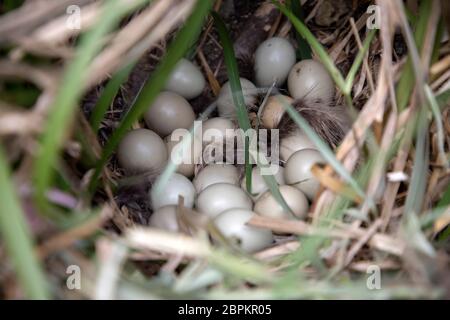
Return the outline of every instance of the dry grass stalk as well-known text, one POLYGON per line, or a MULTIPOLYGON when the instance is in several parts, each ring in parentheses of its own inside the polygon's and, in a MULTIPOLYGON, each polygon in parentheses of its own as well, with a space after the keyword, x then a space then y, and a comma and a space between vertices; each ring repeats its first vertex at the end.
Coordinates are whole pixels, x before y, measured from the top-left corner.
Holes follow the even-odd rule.
POLYGON ((204 242, 186 235, 172 233, 152 228, 148 228, 136 227, 136 228, 128 230, 126 235, 126 239, 130 246, 139 249, 146 249, 159 251, 174 254, 180 254, 185 256, 198 257, 204 257, 208 255, 210 251, 209 246, 204 242))
POLYGON ((111 218, 112 214, 112 209, 107 205, 105 205, 99 215, 89 220, 83 224, 73 228, 61 233, 55 235, 47 239, 37 248, 38 256, 44 258, 49 255, 55 252, 63 249, 71 245, 76 241, 87 237, 93 234, 99 230, 105 221, 111 218))
MULTIPOLYGON (((300 220, 288 220, 268 218, 256 215, 249 221, 249 224, 255 226, 272 230, 276 232, 301 235, 316 235, 326 237, 344 239, 355 239, 363 242, 363 244, 367 242, 369 246, 375 249, 389 253, 400 257, 404 252, 405 244, 401 239, 395 238, 382 233, 373 233, 361 228, 353 228, 352 226, 344 225, 339 228, 321 230, 300 220), (368 239, 363 238, 368 236, 368 239)), ((374 225, 378 228, 378 223, 374 225)))

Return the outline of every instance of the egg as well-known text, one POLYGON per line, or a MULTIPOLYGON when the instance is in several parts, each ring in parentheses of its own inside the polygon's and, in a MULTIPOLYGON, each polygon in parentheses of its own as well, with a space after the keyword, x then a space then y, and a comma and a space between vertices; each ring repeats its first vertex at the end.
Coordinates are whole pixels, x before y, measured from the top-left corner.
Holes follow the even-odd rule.
POLYGON ((204 77, 199 68, 190 61, 184 58, 182 58, 176 65, 171 73, 167 82, 166 81, 165 90, 177 93, 185 98, 189 100, 198 96, 202 93, 206 83, 204 77))
POLYGON ((251 210, 241 209, 232 209, 224 212, 215 218, 214 222, 219 231, 232 242, 242 249, 244 252, 251 253, 259 251, 271 245, 273 241, 273 236, 270 230, 254 227, 247 224, 254 214, 251 210))
POLYGON ((169 231, 175 232, 179 232, 179 227, 177 219, 177 213, 176 215, 177 206, 173 205, 165 206, 160 208, 153 212, 149 220, 149 225, 153 227, 169 231))
POLYGON ((234 185, 238 185, 239 181, 239 174, 238 170, 234 165, 228 164, 210 164, 205 167, 197 174, 193 180, 193 184, 195 188, 197 193, 201 192, 209 186, 218 183, 225 183, 234 185))
POLYGON ((294 65, 291 70, 288 77, 288 89, 291 96, 295 99, 306 98, 313 101, 321 101, 328 104, 334 97, 335 91, 334 83, 326 68, 319 62, 309 59, 307 60, 303 60, 294 65))
MULTIPOLYGON (((255 204, 254 211, 258 214, 265 217, 283 219, 293 219, 292 213, 288 212, 284 212, 283 208, 273 196, 270 191, 266 191, 257 201, 255 204)), ((305 195, 301 191, 294 187, 286 185, 282 185, 284 186, 280 186, 279 190, 285 201, 287 205, 291 210, 294 215, 299 218, 304 218, 308 212, 309 206, 308 201, 305 195)))
POLYGON ((206 145, 210 143, 217 142, 222 142, 228 138, 234 137, 234 131, 237 126, 232 120, 220 117, 213 117, 203 122, 202 125, 203 144, 206 145))
MULTIPOLYGON (((230 84, 231 83, 227 82, 222 86, 217 100, 218 114, 222 117, 233 119, 237 119, 236 109, 232 95, 230 84)), ((256 101, 256 97, 257 91, 255 85, 250 81, 244 78, 240 78, 240 81, 244 97, 245 105, 249 106, 253 105, 256 101)))
POLYGON ((242 189, 235 185, 224 183, 217 183, 207 186, 198 196, 196 200, 196 207, 198 211, 207 215, 212 218, 227 210, 235 208, 252 210, 252 201, 242 189))
POLYGON ((294 153, 288 160, 285 166, 285 180, 287 184, 292 185, 304 193, 309 199, 313 199, 317 193, 320 185, 318 180, 312 175, 311 168, 315 163, 324 164, 325 160, 318 150, 310 149, 304 149, 294 153))
MULTIPOLYGON (((261 169, 255 166, 252 170, 251 191, 250 197, 254 200, 258 199, 265 191, 269 190, 269 188, 266 184, 265 180, 261 174, 261 169)), ((279 165, 277 173, 273 175, 277 183, 281 185, 285 184, 284 177, 284 168, 279 165)), ((246 183, 246 178, 245 175, 241 182, 241 188, 247 192, 246 183)))
POLYGON ((305 149, 316 149, 315 144, 299 129, 298 129, 292 133, 292 134, 281 139, 280 143, 280 147, 279 151, 281 160, 287 161, 291 155, 297 151, 305 149))
POLYGON ((128 132, 124 137, 118 146, 117 155, 119 165, 129 173, 158 172, 163 168, 167 161, 168 156, 164 142, 155 132, 145 129, 137 129, 128 132))
POLYGON ((283 95, 273 95, 275 96, 270 96, 267 100, 261 115, 261 123, 264 127, 269 129, 273 129, 277 128, 279 123, 285 112, 284 104, 292 104, 294 100, 291 97, 283 95))
POLYGON ((292 67, 296 61, 296 53, 294 48, 288 40, 280 37, 272 37, 261 43, 258 47, 255 53, 255 59, 254 68, 256 84, 263 87, 270 87, 275 80, 277 86, 284 84, 292 67))
POLYGON ((201 162, 200 158, 201 158, 202 149, 201 142, 198 138, 193 137, 189 138, 189 132, 179 138, 174 134, 167 136, 164 140, 166 144, 169 160, 173 163, 177 164, 177 172, 189 178, 193 176, 195 169, 195 165, 201 162), (183 142, 186 136, 191 140, 191 144, 184 149, 183 142))
POLYGON ((144 115, 144 119, 148 127, 153 130, 161 136, 164 137, 168 135, 176 129, 181 128, 189 129, 193 125, 195 118, 195 114, 189 102, 184 98, 176 93, 166 91, 162 91, 157 97, 152 105, 144 115))
POLYGON ((155 211, 164 206, 173 205, 178 205, 179 197, 181 195, 184 199, 184 206, 188 208, 193 208, 195 196, 196 194, 195 189, 191 181, 181 174, 175 173, 169 179, 165 187, 157 194, 153 187, 150 191, 150 200, 152 205, 152 209, 155 211))

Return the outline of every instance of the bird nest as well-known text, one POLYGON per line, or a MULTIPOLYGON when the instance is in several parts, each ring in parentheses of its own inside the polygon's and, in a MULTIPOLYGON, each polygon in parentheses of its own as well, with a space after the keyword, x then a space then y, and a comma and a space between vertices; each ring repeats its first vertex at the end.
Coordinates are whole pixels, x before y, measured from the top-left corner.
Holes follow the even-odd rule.
MULTIPOLYGON (((29 228, 25 238, 32 240, 37 257, 34 262, 51 281, 56 298, 247 298, 251 297, 268 298, 427 298, 448 297, 449 229, 450 73, 448 21, 441 13, 445 2, 431 1, 428 5, 410 0, 406 9, 401 1, 352 1, 306 0, 295 14, 311 33, 319 50, 274 3, 262 1, 215 0, 212 9, 219 13, 229 32, 240 77, 254 79, 254 52, 263 41, 274 36, 287 39, 297 47, 308 46, 313 58, 335 72, 336 93, 329 102, 304 98, 294 100, 293 109, 324 143, 317 148, 329 161, 311 168, 321 188, 310 201, 308 213, 303 219, 280 219, 254 214, 246 226, 273 231, 273 244, 257 252, 244 252, 218 229, 208 215, 178 203, 176 217, 179 224, 179 233, 148 227, 153 212, 148 193, 158 182, 159 173, 153 171, 130 175, 119 164, 115 152, 120 139, 130 129, 146 128, 138 106, 153 99, 150 93, 166 67, 174 68, 172 44, 201 5, 194 0, 123 1, 118 4, 90 0, 26 1, 15 9, 0 5, 4 14, 0 19, 0 137, 5 156, 0 165, 15 178, 12 187, 29 228), (76 291, 66 287, 67 266, 80 266, 86 286, 76 291), (378 29, 369 29, 370 19, 379 19, 378 29), (378 273, 383 274, 382 283, 367 278, 378 273), (116 12, 106 18, 104 9, 116 12), (324 62, 320 47, 328 58, 324 62), (106 111, 98 117, 98 109, 106 111)), ((222 86, 231 76, 224 56, 225 46, 212 17, 208 16, 194 40, 182 54, 199 67, 207 82, 202 93, 189 101, 197 117, 214 116, 207 107, 216 104, 222 86)), ((5 249, 12 240, 6 237, 0 244, 0 298, 45 297, 44 289, 30 293, 26 279, 19 278, 6 258, 28 253, 5 249)), ((272 94, 288 94, 287 85, 260 90, 246 112, 253 128, 259 128, 259 112, 272 94)), ((279 125, 281 138, 290 136, 300 128, 297 120, 285 113, 279 125)), ((195 166, 195 176, 204 168, 204 163, 195 166)), ((240 179, 245 175, 245 165, 239 165, 240 179)), ((2 228, 14 228, 1 220, 2 228)))

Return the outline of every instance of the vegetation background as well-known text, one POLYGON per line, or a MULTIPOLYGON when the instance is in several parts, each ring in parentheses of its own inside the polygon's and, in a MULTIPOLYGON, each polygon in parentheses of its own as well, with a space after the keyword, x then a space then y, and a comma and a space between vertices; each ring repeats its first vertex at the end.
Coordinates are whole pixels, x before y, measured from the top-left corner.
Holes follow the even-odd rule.
MULTIPOLYGON (((271 2, 226 0, 107 0, 103 1, 85 0, 5 0, 0 3, 0 297, 4 299, 175 298, 379 298, 448 298, 450 285, 449 263, 450 181, 449 159, 450 145, 450 13, 448 0, 337 1, 321 0, 271 2), (251 78, 253 52, 259 43, 273 35, 296 38, 299 59, 313 56, 326 66, 338 88, 337 102, 345 105, 354 115, 353 127, 337 149, 331 150, 293 107, 287 109, 290 116, 311 138, 330 165, 313 169, 322 186, 307 221, 288 222, 254 216, 253 225, 295 234, 278 240, 275 246, 249 257, 226 244, 212 247, 206 239, 211 226, 202 220, 195 221, 199 231, 193 235, 171 234, 145 228, 149 214, 136 180, 123 177, 113 156, 116 146, 127 130, 141 126, 141 115, 159 93, 176 62, 184 56, 198 62, 209 83, 203 95, 191 102, 198 114, 215 99, 221 84, 228 79, 239 89, 238 75, 251 78), (372 265, 382 273, 381 290, 371 290, 367 283, 372 265), (368 29, 367 20, 376 18, 380 29, 368 29), (77 273, 77 266, 81 272, 81 288, 71 276, 77 273)), ((235 102, 241 112, 240 127, 251 125, 240 94, 235 102)))

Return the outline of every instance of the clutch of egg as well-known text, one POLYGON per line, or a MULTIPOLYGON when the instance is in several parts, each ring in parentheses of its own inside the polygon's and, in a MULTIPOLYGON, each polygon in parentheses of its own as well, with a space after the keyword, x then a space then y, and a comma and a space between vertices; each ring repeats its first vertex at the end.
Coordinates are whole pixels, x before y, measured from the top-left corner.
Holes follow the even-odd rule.
MULTIPOLYGON (((259 169, 255 166, 252 171, 252 189, 247 192, 245 177, 241 178, 240 170, 233 164, 201 163, 202 149, 220 139, 227 139, 227 129, 237 129, 235 108, 229 83, 223 85, 217 100, 218 116, 203 121, 203 137, 192 137, 188 134, 179 134, 178 129, 191 129, 196 116, 189 101, 204 92, 206 82, 199 68, 189 60, 181 59, 173 70, 165 87, 144 115, 146 129, 142 128, 129 131, 122 140, 117 151, 118 162, 126 175, 148 173, 158 176, 169 162, 173 161, 178 152, 182 163, 177 163, 177 172, 170 177, 162 190, 149 189, 149 198, 153 212, 148 223, 152 226, 172 232, 180 232, 177 215, 177 207, 182 196, 185 207, 201 213, 213 220, 218 230, 234 244, 246 252, 256 252, 273 244, 273 236, 270 230, 248 225, 253 215, 279 219, 306 219, 309 208, 309 200, 313 200, 320 186, 310 171, 313 163, 324 163, 324 159, 306 135, 299 130, 280 141, 280 158, 284 164, 274 176, 280 192, 291 212, 286 212, 273 195, 259 169)), ((264 41, 255 52, 255 82, 259 87, 282 86, 286 81, 290 96, 278 94, 270 97, 261 112, 260 122, 263 128, 276 129, 285 110, 283 103, 292 104, 294 100, 306 97, 328 101, 334 97, 334 84, 323 66, 314 60, 295 61, 295 49, 287 39, 275 37, 264 41)), ((258 89, 249 79, 240 78, 246 105, 250 107, 257 103, 258 89)))

